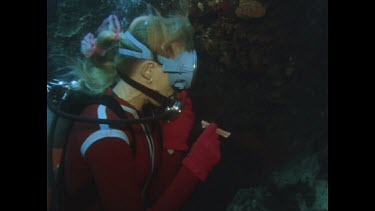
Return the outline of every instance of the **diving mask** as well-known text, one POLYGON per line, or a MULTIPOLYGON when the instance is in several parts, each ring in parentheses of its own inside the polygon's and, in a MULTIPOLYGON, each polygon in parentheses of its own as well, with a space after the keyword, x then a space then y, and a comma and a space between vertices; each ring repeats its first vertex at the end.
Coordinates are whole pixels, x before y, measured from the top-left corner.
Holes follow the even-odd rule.
MULTIPOLYGON (((164 57, 158 54, 156 60, 163 65, 163 70, 169 74, 169 82, 171 86, 180 89, 187 89, 191 87, 191 83, 194 77, 197 66, 197 55, 195 50, 188 51, 184 50, 176 58, 172 59, 164 57)), ((139 52, 123 48, 119 48, 119 53, 121 54, 143 59, 153 60, 155 59, 151 51, 144 45, 138 41, 135 37, 131 35, 128 30, 124 35, 136 46, 143 51, 139 52)))

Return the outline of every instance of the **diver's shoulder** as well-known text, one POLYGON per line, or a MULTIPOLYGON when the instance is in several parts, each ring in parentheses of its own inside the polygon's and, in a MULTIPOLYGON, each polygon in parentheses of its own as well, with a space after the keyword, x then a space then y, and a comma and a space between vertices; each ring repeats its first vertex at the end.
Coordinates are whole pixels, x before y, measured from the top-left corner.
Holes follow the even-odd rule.
POLYGON ((105 106, 104 106, 100 104, 91 104, 86 106, 85 106, 82 111, 80 115, 86 117, 98 118, 100 116, 101 110, 104 110, 105 112, 105 106))

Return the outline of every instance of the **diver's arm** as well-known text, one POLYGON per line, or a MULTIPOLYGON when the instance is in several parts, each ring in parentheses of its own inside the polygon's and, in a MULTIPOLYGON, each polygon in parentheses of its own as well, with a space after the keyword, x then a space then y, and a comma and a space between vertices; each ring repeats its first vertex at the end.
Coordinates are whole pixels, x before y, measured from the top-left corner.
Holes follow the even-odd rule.
POLYGON ((191 194, 194 189, 199 182, 199 178, 195 175, 187 168, 182 166, 179 170, 176 176, 166 190, 162 194, 153 206, 148 210, 157 211, 167 211, 178 210, 185 202, 191 194))
POLYGON ((185 152, 183 151, 178 150, 174 150, 173 153, 169 153, 167 148, 163 148, 162 153, 161 151, 160 163, 155 173, 149 188, 149 197, 151 204, 155 203, 160 197, 172 182, 178 173, 181 167, 181 164, 183 156, 185 152))
POLYGON ((221 155, 220 148, 220 143, 218 140, 218 134, 216 133, 217 125, 215 124, 210 124, 198 138, 196 142, 193 145, 188 155, 183 159, 182 163, 183 165, 176 176, 173 181, 150 210, 154 211, 163 210, 177 210, 184 203, 200 180, 204 181, 213 167, 215 166, 220 159, 221 155))
POLYGON ((136 182, 135 167, 132 160, 132 151, 129 145, 124 140, 117 138, 104 138, 96 142, 89 148, 85 154, 85 158, 89 165, 91 171, 94 176, 95 183, 104 209, 109 211, 116 210, 129 210, 136 211, 141 210, 141 194, 136 182))

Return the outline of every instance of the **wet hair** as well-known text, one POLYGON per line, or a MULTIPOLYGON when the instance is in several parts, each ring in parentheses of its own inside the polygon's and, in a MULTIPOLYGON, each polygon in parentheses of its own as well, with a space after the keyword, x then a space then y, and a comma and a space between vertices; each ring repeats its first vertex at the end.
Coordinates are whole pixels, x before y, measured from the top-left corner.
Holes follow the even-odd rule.
MULTIPOLYGON (((80 77, 79 82, 81 86, 78 86, 77 90, 93 95, 101 94, 106 88, 118 82, 119 78, 119 74, 125 74, 129 76, 133 73, 136 66, 144 60, 117 53, 119 48, 124 48, 140 52, 142 51, 137 47, 125 36, 125 32, 119 34, 119 39, 115 40, 115 32, 107 30, 99 33, 97 37, 97 46, 101 49, 105 50, 105 54, 101 55, 97 53, 86 59, 78 59, 73 68, 76 74, 80 77)), ((177 42, 183 46, 188 50, 193 48, 193 29, 187 17, 183 16, 173 16, 169 17, 153 16, 141 16, 134 19, 127 30, 140 42, 150 49, 155 59, 157 54, 170 58, 173 54, 172 43, 177 42)))

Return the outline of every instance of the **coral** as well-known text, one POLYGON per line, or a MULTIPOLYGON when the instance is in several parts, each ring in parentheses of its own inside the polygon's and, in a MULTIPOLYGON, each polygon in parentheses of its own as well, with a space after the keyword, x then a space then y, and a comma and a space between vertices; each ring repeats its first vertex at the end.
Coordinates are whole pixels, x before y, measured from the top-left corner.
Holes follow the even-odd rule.
POLYGON ((56 29, 54 36, 57 37, 64 37, 69 38, 74 36, 81 32, 81 31, 84 27, 89 21, 92 16, 91 13, 90 13, 83 16, 78 19, 80 21, 73 20, 75 21, 71 21, 71 23, 63 25, 59 25, 56 29))
POLYGON ((52 22, 47 25, 47 53, 49 57, 48 65, 48 69, 52 71, 58 66, 53 58, 56 56, 63 55, 71 57, 76 57, 81 56, 79 49, 81 38, 89 32, 95 33, 96 29, 103 19, 103 18, 107 16, 113 8, 108 1, 104 1, 94 0, 65 0, 59 6, 56 14, 57 18, 56 21, 52 22))
POLYGON ((197 5, 197 6, 203 13, 204 9, 204 6, 200 1, 197 5))
POLYGON ((319 153, 315 153, 309 156, 302 156, 292 161, 282 169, 276 171, 269 177, 267 182, 262 185, 239 190, 236 194, 232 201, 227 207, 226 211, 258 210, 262 211, 273 210, 285 210, 318 211, 324 211, 328 210, 328 181, 325 179, 316 179, 320 169, 319 157, 324 154, 319 153))
POLYGON ((294 163, 290 163, 288 168, 285 168, 285 169, 281 171, 277 171, 273 172, 272 179, 275 184, 280 188, 282 188, 288 185, 291 185, 296 184, 300 182, 302 183, 306 183, 312 186, 316 177, 319 172, 320 168, 319 162, 317 154, 313 155, 314 156, 304 158, 304 159, 294 163))
POLYGON ((296 194, 296 199, 298 203, 299 210, 304 211, 328 211, 328 184, 327 180, 316 180, 314 183, 313 187, 314 191, 314 203, 310 206, 309 207, 303 194, 299 193, 296 194))
POLYGON ((257 188, 240 189, 236 194, 232 202, 226 209, 226 211, 241 211, 245 210, 258 211, 268 211, 268 209, 264 207, 263 202, 265 197, 269 196, 269 194, 266 189, 267 188, 261 187, 255 187, 257 188))
POLYGON ((314 184, 315 197, 315 201, 313 205, 313 210, 328 210, 328 181, 326 180, 316 180, 314 184))
POLYGON ((266 11, 262 4, 259 2, 255 0, 240 0, 238 8, 235 11, 237 17, 242 18, 246 18, 244 19, 251 18, 259 18, 264 16, 266 12, 266 11))

